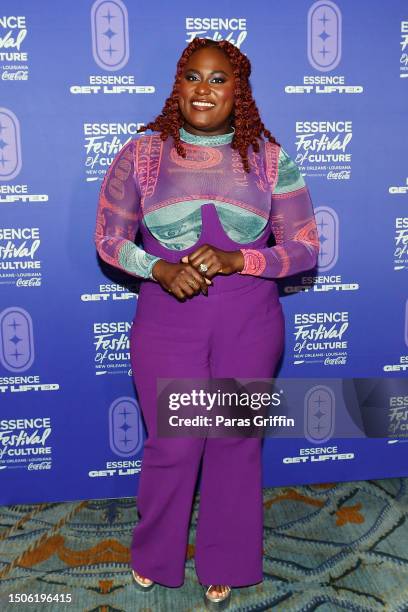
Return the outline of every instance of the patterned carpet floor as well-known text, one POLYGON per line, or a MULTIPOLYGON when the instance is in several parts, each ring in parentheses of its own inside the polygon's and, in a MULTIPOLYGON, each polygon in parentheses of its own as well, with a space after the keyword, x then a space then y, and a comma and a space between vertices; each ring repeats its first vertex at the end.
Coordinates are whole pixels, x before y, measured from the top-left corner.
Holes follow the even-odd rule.
MULTIPOLYGON (((389 479, 270 488, 264 489, 264 581, 249 588, 233 589, 230 611, 256 612, 266 610, 296 612, 348 610, 366 612, 381 610, 396 612, 408 611, 408 478, 389 479)), ((27 610, 126 612, 187 612, 204 610, 202 588, 197 581, 194 566, 194 543, 199 497, 197 492, 193 510, 184 585, 179 589, 156 586, 152 592, 142 593, 134 588, 129 569, 129 541, 137 516, 134 498, 0 507, 0 612, 27 610), (72 602, 28 603, 12 603, 16 593, 39 595, 72 595, 72 602)))

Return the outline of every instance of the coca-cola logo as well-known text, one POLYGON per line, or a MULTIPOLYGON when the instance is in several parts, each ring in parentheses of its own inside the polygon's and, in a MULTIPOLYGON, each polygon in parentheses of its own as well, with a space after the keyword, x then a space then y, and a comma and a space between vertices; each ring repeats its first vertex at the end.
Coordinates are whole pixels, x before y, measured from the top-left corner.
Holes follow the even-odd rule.
POLYGON ((41 280, 42 279, 33 277, 34 278, 27 279, 19 278, 16 283, 16 286, 19 287, 37 286, 41 286, 41 280))

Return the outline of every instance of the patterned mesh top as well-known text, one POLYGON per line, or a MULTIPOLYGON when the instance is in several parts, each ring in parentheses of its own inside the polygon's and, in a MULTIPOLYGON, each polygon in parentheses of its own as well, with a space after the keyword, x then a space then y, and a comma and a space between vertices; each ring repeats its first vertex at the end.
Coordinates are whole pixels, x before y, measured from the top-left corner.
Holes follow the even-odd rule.
POLYGON ((106 174, 102 184, 98 203, 95 242, 98 253, 104 261, 137 277, 154 279, 151 269, 159 257, 150 254, 134 243, 141 222, 161 244, 168 249, 181 250, 195 246, 201 231, 201 205, 210 202, 214 204, 225 232, 233 240, 243 245, 244 267, 240 274, 250 274, 267 278, 280 278, 313 268, 317 261, 319 244, 313 208, 308 189, 295 163, 280 145, 259 140, 260 150, 257 154, 249 147, 248 157, 251 170, 249 174, 244 171, 239 153, 230 146, 234 133, 212 136, 196 136, 180 128, 180 136, 188 153, 185 159, 179 156, 172 143, 171 137, 162 142, 158 133, 142 136, 127 143, 116 156, 106 174), (244 247, 257 239, 268 225, 275 238, 276 245, 258 250, 244 247))

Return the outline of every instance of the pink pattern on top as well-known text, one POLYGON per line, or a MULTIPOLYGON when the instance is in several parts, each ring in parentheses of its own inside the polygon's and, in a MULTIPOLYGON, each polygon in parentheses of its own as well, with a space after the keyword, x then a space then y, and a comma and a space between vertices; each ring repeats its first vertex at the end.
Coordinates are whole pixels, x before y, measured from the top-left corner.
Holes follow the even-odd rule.
POLYGON ((163 149, 163 142, 157 134, 146 138, 141 138, 136 141, 135 154, 135 164, 136 174, 139 182, 142 199, 142 207, 144 198, 153 196, 155 191, 160 168, 163 149))
POLYGON ((306 244, 311 245, 318 249, 319 247, 319 240, 315 220, 313 219, 307 223, 300 228, 296 233, 293 239, 297 241, 302 241, 306 244))
POLYGON ((186 158, 181 157, 174 148, 171 150, 170 155, 172 162, 179 166, 190 169, 203 170, 217 165, 222 161, 223 157, 222 153, 218 148, 204 146, 198 147, 190 146, 184 142, 184 144, 186 151, 186 158))
POLYGON ((133 200, 136 196, 133 169, 134 142, 131 142, 124 146, 105 176, 101 187, 96 220, 95 239, 98 250, 105 261, 114 266, 118 266, 118 254, 121 247, 128 241, 133 241, 139 222, 139 213, 137 208, 133 206, 133 200))
POLYGON ((253 249, 240 249, 244 256, 244 267, 241 273, 244 274, 249 274, 258 276, 262 274, 266 267, 266 260, 264 256, 260 251, 253 249))
POLYGON ((269 185, 271 186, 272 192, 275 188, 278 178, 278 162, 279 158, 280 148, 272 143, 266 141, 265 146, 265 160, 266 174, 269 185))

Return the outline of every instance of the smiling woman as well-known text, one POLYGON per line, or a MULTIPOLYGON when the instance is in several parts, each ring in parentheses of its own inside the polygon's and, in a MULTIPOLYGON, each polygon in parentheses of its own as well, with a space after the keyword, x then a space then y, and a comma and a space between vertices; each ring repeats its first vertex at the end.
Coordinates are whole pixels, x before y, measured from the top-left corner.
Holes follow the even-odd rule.
POLYGON ((158 378, 273 378, 284 347, 284 320, 276 279, 315 267, 318 251, 317 232, 310 195, 298 168, 262 123, 249 83, 251 68, 248 58, 229 42, 195 39, 184 50, 178 62, 173 89, 159 116, 139 131, 153 130, 123 147, 108 170, 100 192, 95 238, 98 253, 105 261, 143 280, 130 336, 132 373, 148 434, 144 449, 137 501, 140 519, 134 530, 131 548, 131 566, 136 583, 141 589, 151 588, 156 582, 173 587, 183 584, 191 505, 200 464, 202 468, 199 511, 195 548, 195 568, 201 584, 206 585, 205 604, 227 603, 232 586, 242 587, 262 582, 262 490, 261 437, 167 438, 158 437, 156 384, 158 378), (143 248, 133 242, 140 229, 143 248), (272 234, 276 246, 267 246, 272 234))
POLYGON ((206 47, 197 51, 188 59, 179 88, 179 106, 184 118, 184 129, 190 133, 198 135, 205 133, 213 135, 224 134, 231 129, 231 122, 230 118, 234 104, 234 91, 235 81, 232 66, 226 55, 216 47, 206 47))

